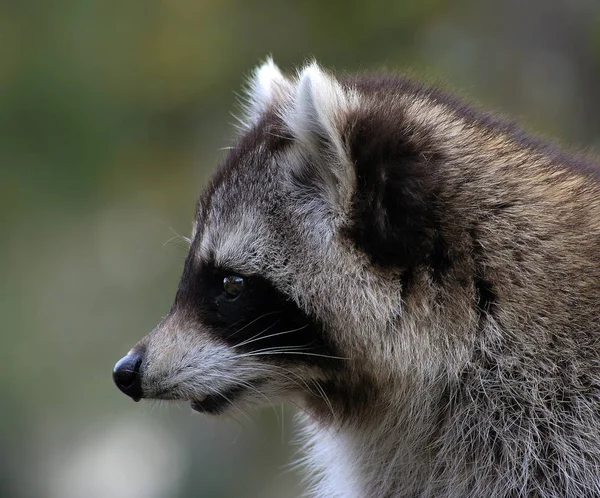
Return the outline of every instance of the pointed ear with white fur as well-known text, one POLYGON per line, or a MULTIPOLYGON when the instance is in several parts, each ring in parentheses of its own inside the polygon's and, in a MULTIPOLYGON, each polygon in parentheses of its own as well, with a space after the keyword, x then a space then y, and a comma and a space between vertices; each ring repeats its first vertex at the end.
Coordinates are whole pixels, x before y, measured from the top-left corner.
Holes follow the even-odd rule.
POLYGON ((294 188, 300 199, 311 200, 304 207, 311 212, 315 226, 332 227, 333 220, 342 220, 349 211, 356 182, 356 174, 349 152, 346 137, 348 130, 347 125, 353 111, 358 108, 358 97, 355 91, 344 87, 332 76, 326 73, 314 62, 300 71, 291 99, 282 112, 282 119, 292 136, 295 144, 291 158, 289 172, 294 188))
POLYGON ((296 89, 293 96, 293 100, 284 117, 286 123, 293 135, 299 143, 311 149, 317 149, 323 145, 333 146, 334 151, 340 154, 344 154, 344 146, 341 134, 349 112, 357 105, 357 99, 354 93, 348 89, 344 89, 334 77, 326 74, 314 61, 300 72, 296 89))
POLYGON ((244 101, 244 112, 243 127, 248 128, 252 127, 268 109, 274 105, 283 101, 286 95, 291 92, 291 84, 283 75, 280 70, 274 63, 270 56, 263 64, 254 69, 247 85, 247 89, 244 101))

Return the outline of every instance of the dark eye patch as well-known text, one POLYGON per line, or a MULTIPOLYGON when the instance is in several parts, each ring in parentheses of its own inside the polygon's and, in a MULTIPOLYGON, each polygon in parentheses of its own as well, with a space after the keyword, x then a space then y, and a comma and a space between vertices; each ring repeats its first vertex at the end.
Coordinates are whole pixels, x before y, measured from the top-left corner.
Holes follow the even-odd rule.
POLYGON ((224 270, 206 265, 193 272, 185 268, 174 306, 185 309, 187 315, 194 315, 202 328, 241 353, 250 353, 271 362, 300 362, 323 365, 340 362, 327 357, 340 355, 329 341, 321 324, 298 307, 295 303, 280 292, 266 279, 257 275, 243 276, 229 270, 224 270), (233 298, 224 288, 224 279, 237 275, 243 278, 243 290, 233 298))

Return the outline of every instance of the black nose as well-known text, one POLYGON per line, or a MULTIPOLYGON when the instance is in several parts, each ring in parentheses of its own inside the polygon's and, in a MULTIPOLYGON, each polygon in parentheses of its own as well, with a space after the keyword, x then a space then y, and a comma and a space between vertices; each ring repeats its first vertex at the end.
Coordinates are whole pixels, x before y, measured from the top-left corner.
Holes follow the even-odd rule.
POLYGON ((131 352, 116 363, 113 372, 113 379, 117 387, 124 393, 129 396, 135 401, 139 401, 142 397, 141 379, 140 368, 142 361, 142 355, 135 352, 131 352))

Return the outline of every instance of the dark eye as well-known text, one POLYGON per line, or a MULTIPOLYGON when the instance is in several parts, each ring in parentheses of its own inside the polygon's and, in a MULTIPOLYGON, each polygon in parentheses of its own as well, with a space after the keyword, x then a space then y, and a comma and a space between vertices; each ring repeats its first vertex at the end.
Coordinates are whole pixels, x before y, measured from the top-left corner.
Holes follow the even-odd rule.
POLYGON ((230 298, 235 298, 239 296, 242 292, 244 288, 245 282, 245 278, 238 276, 226 276, 223 280, 223 288, 226 295, 230 298))

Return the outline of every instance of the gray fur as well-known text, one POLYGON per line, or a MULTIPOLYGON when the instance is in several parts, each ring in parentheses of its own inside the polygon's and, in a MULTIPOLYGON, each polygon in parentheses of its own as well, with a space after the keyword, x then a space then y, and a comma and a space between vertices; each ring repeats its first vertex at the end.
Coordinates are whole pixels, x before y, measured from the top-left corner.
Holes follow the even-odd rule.
MULTIPOLYGON (((307 455, 305 462, 313 477, 312 494, 321 497, 425 497, 600 496, 600 183, 593 163, 562 152, 436 91, 386 76, 337 80, 312 63, 295 78, 284 78, 270 60, 250 84, 248 123, 237 150, 202 198, 190 256, 197 264, 209 258, 242 274, 259 274, 306 313, 320 321, 339 354, 331 368, 304 364, 273 363, 269 356, 241 356, 210 335, 193 312, 174 311, 143 343, 152 359, 145 368, 145 397, 198 398, 207 394, 206 379, 239 377, 250 383, 255 371, 274 373, 260 389, 271 399, 291 399, 303 409, 307 455), (423 189, 432 226, 417 227, 416 235, 444 241, 437 257, 448 263, 435 268, 433 247, 424 243, 423 254, 379 263, 354 237, 359 209, 360 163, 352 154, 367 152, 374 143, 352 144, 353 137, 388 135, 404 140, 418 179, 414 184, 423 189), (272 141, 276 135, 283 137, 276 148, 272 141)), ((408 161, 385 158, 386 143, 373 154, 373 161, 393 161, 393 168, 408 168, 408 161)), ((244 408, 265 401, 255 394, 239 400, 244 408)), ((394 169, 384 169, 375 182, 393 182, 394 169)))

